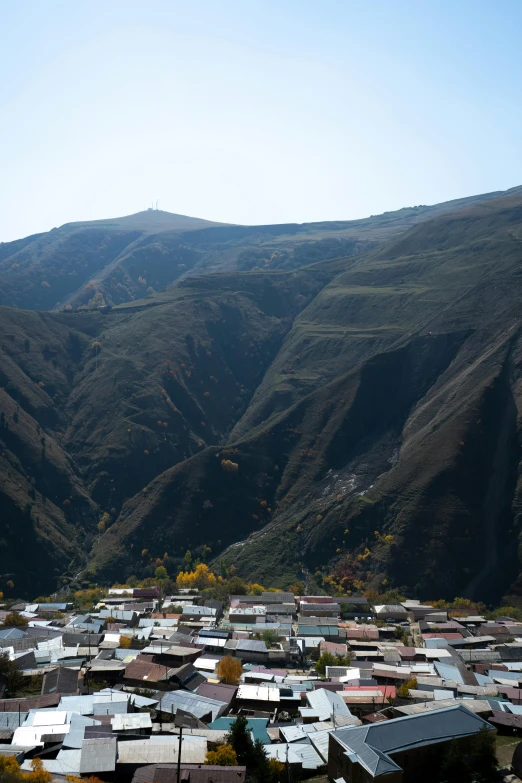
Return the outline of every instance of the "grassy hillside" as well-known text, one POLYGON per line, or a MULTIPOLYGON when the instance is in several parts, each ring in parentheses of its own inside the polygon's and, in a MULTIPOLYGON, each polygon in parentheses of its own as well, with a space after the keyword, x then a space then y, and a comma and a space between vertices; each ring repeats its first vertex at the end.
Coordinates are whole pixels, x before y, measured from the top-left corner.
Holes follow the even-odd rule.
POLYGON ((493 198, 500 194, 486 194, 439 205, 408 208, 361 220, 257 226, 234 226, 153 210, 149 210, 121 218, 67 224, 49 232, 8 243, 0 243, 0 305, 39 310, 92 309, 134 301, 162 290, 190 274, 239 270, 291 270, 317 262, 360 254, 430 218, 493 198))
POLYGON ((431 221, 369 256, 350 261, 294 319, 293 326, 223 448, 208 449, 164 473, 150 484, 147 497, 130 500, 93 562, 104 574, 115 559, 123 569, 144 567, 128 554, 153 540, 157 549, 182 554, 183 548, 207 546, 246 576, 283 585, 317 571, 317 580, 330 575, 347 589, 386 582, 430 596, 441 589, 449 595, 464 593, 496 596, 507 591, 518 576, 517 543, 520 528, 518 479, 518 366, 522 199, 512 196, 481 207, 431 221), (230 476, 221 466, 223 455, 239 465, 230 476), (170 524, 163 524, 169 509, 176 509, 170 524), (241 528, 245 532, 240 543, 233 540, 241 528), (229 540, 231 548, 219 554, 229 540))
MULTIPOLYGON (((296 268, 266 268, 186 276, 169 288, 103 311, 39 313, 0 307, 0 501, 4 512, 0 525, 0 559, 14 575, 15 584, 51 589, 57 577, 72 578, 85 566, 100 579, 153 573, 156 559, 168 554, 168 569, 174 576, 187 552, 235 567, 242 576, 283 586, 309 578, 328 589, 358 590, 366 586, 397 586, 424 597, 463 594, 496 597, 520 591, 520 454, 522 193, 479 200, 424 221, 384 243, 296 268)), ((191 249, 212 244, 201 236, 245 231, 244 226, 196 229, 191 249)), ((281 243, 296 227, 274 237, 271 227, 259 227, 260 243, 281 243)), ((110 274, 138 274, 130 253, 110 274)), ((159 236, 153 233, 139 239, 135 253, 159 236)), ((350 230, 339 223, 332 233, 350 230)))

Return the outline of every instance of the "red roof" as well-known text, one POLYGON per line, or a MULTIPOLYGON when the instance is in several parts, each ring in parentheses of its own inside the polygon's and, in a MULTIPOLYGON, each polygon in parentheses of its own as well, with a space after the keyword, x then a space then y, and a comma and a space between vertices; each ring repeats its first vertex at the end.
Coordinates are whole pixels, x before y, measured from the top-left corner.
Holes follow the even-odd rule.
POLYGON ((340 644, 323 640, 319 644, 320 652, 327 651, 334 654, 347 655, 347 644, 340 644))

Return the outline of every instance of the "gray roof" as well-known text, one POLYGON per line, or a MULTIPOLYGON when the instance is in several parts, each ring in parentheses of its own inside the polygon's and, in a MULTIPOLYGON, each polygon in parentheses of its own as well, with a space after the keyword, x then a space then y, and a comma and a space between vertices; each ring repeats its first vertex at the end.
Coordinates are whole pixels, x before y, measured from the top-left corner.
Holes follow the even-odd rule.
POLYGON ((94 699, 93 695, 84 695, 82 696, 62 696, 59 705, 59 709, 78 713, 80 715, 93 715, 93 705, 94 699))
POLYGON ((323 688, 306 692, 306 699, 310 708, 315 710, 320 720, 329 720, 332 714, 350 717, 351 713, 344 701, 337 692, 333 692, 323 688))
POLYGON ((492 728, 487 722, 461 705, 442 709, 354 728, 343 729, 333 732, 333 736, 350 753, 355 754, 359 763, 375 777, 402 769, 387 755, 416 747, 421 747, 455 738, 474 735, 482 728, 492 728))
MULTIPOLYGON (((120 742, 118 748, 118 764, 140 764, 169 763, 176 764, 178 757, 179 736, 172 735, 156 737, 152 739, 135 740, 120 742)), ((184 736, 181 745, 181 762, 186 763, 204 764, 207 748, 207 738, 196 736, 184 736)))
POLYGON ((102 772, 111 772, 115 770, 116 764, 117 740, 115 738, 91 739, 84 740, 82 744, 80 770, 80 774, 86 774, 102 772))
MULTIPOLYGON (((43 759, 43 764, 45 769, 55 775, 79 775, 80 769, 81 751, 77 749, 67 750, 61 749, 58 754, 56 759, 43 759)), ((31 771, 31 762, 28 760, 21 765, 24 771, 31 771)))
POLYGON ((174 713, 179 709, 189 712, 196 717, 200 719, 210 712, 212 716, 212 721, 220 717, 228 706, 228 703, 204 697, 189 691, 178 690, 164 693, 161 702, 161 710, 168 713, 174 713))
POLYGON ((209 616, 215 616, 217 612, 216 608, 205 606, 185 605, 182 609, 182 614, 186 615, 209 616))
POLYGON ((255 652, 267 653, 267 647, 264 641, 244 639, 240 639, 237 644, 236 651, 255 652))
POLYGON ((63 741, 64 748, 81 749, 84 738, 85 730, 86 726, 90 726, 101 725, 100 721, 85 717, 81 715, 71 715, 70 729, 63 741))
POLYGON ((285 763, 287 759, 290 764, 301 763, 303 769, 316 770, 320 767, 324 766, 324 762, 322 758, 310 743, 299 743, 295 742, 290 744, 283 743, 270 746, 266 746, 265 750, 269 759, 274 758, 279 760, 280 762, 285 763))
POLYGON ((17 728, 22 725, 28 716, 28 712, 0 712, 0 730, 13 730, 17 728))
POLYGON ((105 702, 95 702, 93 706, 93 713, 95 716, 120 714, 128 712, 128 701, 111 701, 109 700, 105 702))
POLYGON ((8 640, 19 639, 23 638, 26 634, 18 628, 12 627, 9 627, 0 629, 0 639, 8 640))

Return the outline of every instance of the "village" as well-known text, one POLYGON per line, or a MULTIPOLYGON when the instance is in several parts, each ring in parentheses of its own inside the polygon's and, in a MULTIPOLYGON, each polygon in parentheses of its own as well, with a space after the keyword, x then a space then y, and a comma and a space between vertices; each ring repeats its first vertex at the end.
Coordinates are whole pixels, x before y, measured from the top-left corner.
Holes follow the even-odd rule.
POLYGON ((484 615, 457 613, 412 599, 380 604, 361 594, 344 598, 260 589, 219 601, 193 586, 166 595, 160 579, 157 584, 141 587, 118 586, 92 592, 92 605, 87 611, 76 593, 67 600, 4 603, 0 619, 0 775, 42 783, 85 779, 129 783, 240 783, 244 781, 382 781, 519 780, 522 765, 522 671, 522 622, 507 614, 488 619, 484 615))

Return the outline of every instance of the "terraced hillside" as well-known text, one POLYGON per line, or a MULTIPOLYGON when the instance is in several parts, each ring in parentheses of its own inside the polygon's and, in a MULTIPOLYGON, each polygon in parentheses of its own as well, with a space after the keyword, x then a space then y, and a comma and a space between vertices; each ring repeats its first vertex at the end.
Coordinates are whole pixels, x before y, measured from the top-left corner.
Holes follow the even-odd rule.
POLYGON ((520 323, 522 272, 522 195, 516 191, 439 215, 363 252, 286 270, 235 271, 187 277, 161 293, 105 311, 38 313, 0 307, 0 507, 0 573, 12 572, 16 583, 49 589, 56 577, 70 578, 84 568, 100 579, 153 573, 155 560, 168 552, 167 569, 174 575, 186 552, 237 568, 239 575, 284 587, 298 579, 330 580, 344 590, 384 584, 408 589, 423 597, 464 594, 491 597, 520 592, 520 323))

